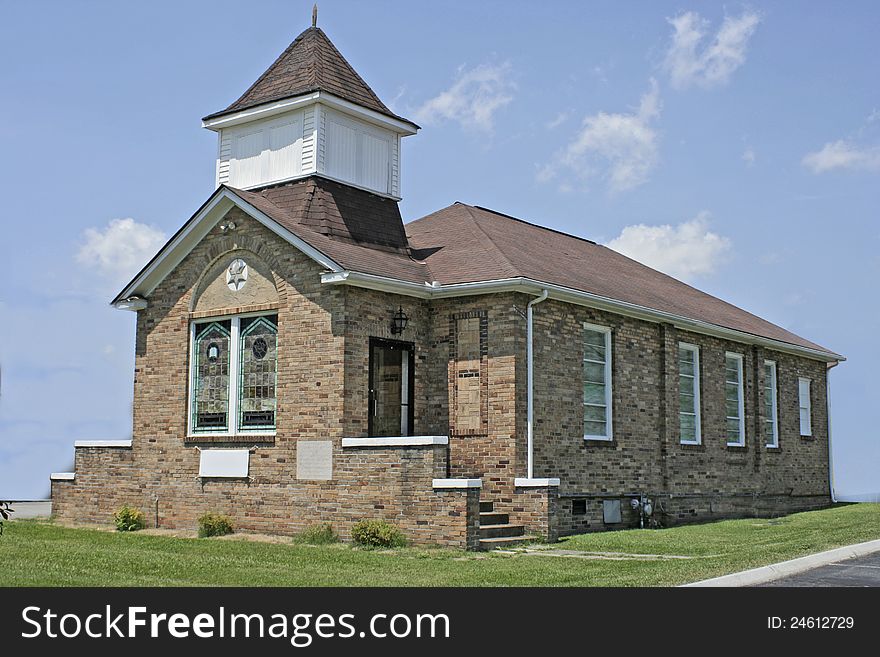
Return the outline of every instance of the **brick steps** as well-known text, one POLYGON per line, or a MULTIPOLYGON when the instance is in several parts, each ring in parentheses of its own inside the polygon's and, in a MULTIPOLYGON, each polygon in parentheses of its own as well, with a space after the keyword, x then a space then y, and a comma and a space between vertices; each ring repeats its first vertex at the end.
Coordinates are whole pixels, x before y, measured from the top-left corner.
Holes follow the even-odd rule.
POLYGON ((489 525, 503 525, 509 523, 509 515, 505 513, 487 512, 481 512, 479 515, 480 526, 489 525))
POLYGON ((524 526, 509 523, 509 514, 495 512, 493 501, 480 501, 480 512, 479 516, 480 526, 480 550, 487 550, 508 547, 533 540, 533 537, 525 536, 524 526))
POLYGON ((480 539, 485 539, 505 537, 519 537, 524 535, 524 527, 521 525, 501 524, 495 525, 480 525, 480 539))
POLYGON ((520 544, 527 543, 534 540, 535 537, 531 536, 517 536, 515 537, 501 537, 480 539, 480 546, 481 550, 489 550, 501 548, 512 547, 520 544))

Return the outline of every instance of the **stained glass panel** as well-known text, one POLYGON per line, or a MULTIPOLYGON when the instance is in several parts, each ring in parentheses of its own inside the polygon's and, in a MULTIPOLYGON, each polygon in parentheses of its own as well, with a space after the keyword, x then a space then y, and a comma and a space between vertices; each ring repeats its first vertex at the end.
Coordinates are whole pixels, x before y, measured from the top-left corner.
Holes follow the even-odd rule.
POLYGON ((195 367, 193 405, 193 429, 197 431, 225 431, 227 427, 230 354, 230 321, 196 325, 194 352, 195 367))
POLYGON ((240 325, 240 366, 241 370, 239 402, 239 426, 243 429, 274 429, 277 400, 276 395, 277 351, 277 315, 268 317, 242 318, 240 325))

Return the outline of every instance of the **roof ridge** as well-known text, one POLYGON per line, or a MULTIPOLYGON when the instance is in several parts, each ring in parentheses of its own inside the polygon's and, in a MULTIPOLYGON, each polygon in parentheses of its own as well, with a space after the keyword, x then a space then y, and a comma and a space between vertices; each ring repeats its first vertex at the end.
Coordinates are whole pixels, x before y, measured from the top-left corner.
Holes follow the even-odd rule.
POLYGON ((211 116, 226 112, 230 108, 235 106, 244 100, 273 70, 277 64, 291 52, 300 40, 302 40, 310 30, 315 28, 307 28, 294 39, 282 52, 246 90, 222 112, 212 114, 211 116))
MULTIPOLYGON (((318 35, 323 37, 326 42, 344 64, 349 68, 356 78, 364 87, 364 88, 372 97, 386 112, 391 113, 391 111, 378 96, 369 84, 363 78, 332 42, 320 27, 309 28, 314 29, 318 35)), ((325 62, 321 59, 321 74, 322 76, 325 62)), ((316 85, 320 86, 322 81, 316 81, 316 85)))
POLYGON ((558 234, 567 237, 579 240, 593 245, 600 246, 596 241, 556 229, 532 222, 489 208, 482 206, 471 206, 477 209, 484 211, 530 226, 558 234))
POLYGON ((466 210, 471 219, 472 222, 483 236, 506 267, 509 275, 517 275, 517 270, 512 263, 494 241, 491 237, 479 224, 479 222, 472 211, 472 206, 464 203, 460 203, 466 210))

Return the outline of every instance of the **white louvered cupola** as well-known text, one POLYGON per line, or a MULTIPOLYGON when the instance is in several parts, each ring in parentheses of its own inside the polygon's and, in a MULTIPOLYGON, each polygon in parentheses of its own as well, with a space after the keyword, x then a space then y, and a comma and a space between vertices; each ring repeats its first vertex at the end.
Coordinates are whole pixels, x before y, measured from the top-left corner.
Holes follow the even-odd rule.
POLYGON ((319 175, 398 200, 400 196, 400 138, 417 133, 418 126, 390 112, 318 28, 314 27, 302 33, 242 97, 226 109, 203 119, 203 126, 218 133, 218 152, 216 164, 216 183, 246 190, 313 175, 319 175))

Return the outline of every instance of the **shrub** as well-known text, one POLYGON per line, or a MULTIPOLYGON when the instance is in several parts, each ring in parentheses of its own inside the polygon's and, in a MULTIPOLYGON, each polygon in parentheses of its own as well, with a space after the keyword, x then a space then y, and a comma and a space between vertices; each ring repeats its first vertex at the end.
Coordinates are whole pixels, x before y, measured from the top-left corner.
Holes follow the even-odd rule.
POLYGON ((131 507, 127 505, 124 505, 118 509, 114 515, 115 524, 118 531, 136 531, 145 528, 145 520, 143 512, 136 508, 131 507))
POLYGON ((327 524, 314 525, 306 529, 295 537, 295 542, 310 545, 317 545, 330 544, 339 542, 339 538, 334 531, 331 525, 327 524))
POLYGON ((226 516, 214 513, 206 513, 198 519, 199 529, 198 535, 200 538, 217 536, 221 536, 233 533, 233 528, 231 519, 226 516))
POLYGON ((362 546, 371 548, 380 547, 390 548, 395 547, 402 547, 406 545, 406 539, 401 531, 389 523, 383 520, 362 520, 355 524, 352 528, 351 534, 354 542, 362 546))

